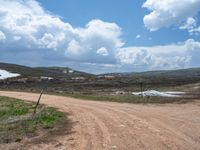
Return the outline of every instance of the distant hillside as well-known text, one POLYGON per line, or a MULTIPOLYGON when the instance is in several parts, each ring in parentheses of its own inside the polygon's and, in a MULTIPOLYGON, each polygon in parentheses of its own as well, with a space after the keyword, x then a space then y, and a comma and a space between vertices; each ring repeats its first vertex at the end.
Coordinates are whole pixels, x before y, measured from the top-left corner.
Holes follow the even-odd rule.
POLYGON ((178 77, 176 76, 192 77, 200 77, 200 68, 190 68, 188 69, 173 70, 159 71, 152 71, 140 73, 138 74, 143 75, 150 75, 165 76, 174 76, 178 77))
MULTIPOLYGON (((114 77, 114 79, 112 78, 118 85, 119 80, 121 84, 125 82, 127 84, 135 84, 135 83, 140 81, 140 78, 144 83, 153 84, 169 84, 167 83, 181 84, 199 82, 200 80, 200 68, 183 69, 179 70, 159 71, 153 71, 137 73, 136 72, 130 73, 117 73, 103 74, 95 76, 95 75, 87 73, 74 70, 70 68, 64 67, 30 67, 12 64, 2 63, 0 63, 0 69, 8 71, 12 73, 16 73, 21 75, 21 77, 42 77, 40 76, 48 77, 52 77, 56 79, 65 78, 65 79, 69 79, 79 77, 97 77, 97 81, 98 81, 98 77, 103 77, 107 78, 114 77)), ((102 84, 107 84, 105 80, 102 84)), ((108 83, 111 84, 115 85, 114 83, 110 82, 108 83)))
POLYGON ((136 84, 141 82, 147 85, 147 84, 151 86, 159 86, 157 85, 166 86, 171 85, 171 86, 188 84, 191 83, 195 83, 200 82, 200 68, 192 68, 188 69, 173 70, 163 71, 153 71, 136 73, 116 73, 106 74, 102 76, 112 76, 117 77, 122 79, 124 80, 120 80, 127 85, 130 84, 136 84))
POLYGON ((155 76, 159 77, 163 76, 174 77, 200 77, 200 68, 190 68, 188 69, 171 70, 165 70, 155 71, 139 72, 134 72, 120 73, 116 73, 102 74, 105 75, 113 76, 124 77, 147 77, 152 76, 157 77, 155 76))
POLYGON ((154 89, 154 90, 162 88, 173 88, 177 86, 185 85, 193 83, 200 83, 200 68, 188 69, 177 70, 165 71, 156 71, 137 73, 117 73, 96 75, 88 74, 90 73, 80 72, 66 67, 35 67, 35 68, 24 66, 12 64, 0 63, 0 69, 4 75, 0 77, 7 80, 0 80, 0 89, 14 89, 33 91, 39 91, 48 85, 47 91, 52 92, 57 92, 72 93, 76 92, 83 93, 105 93, 109 94, 115 91, 139 91, 141 88, 141 82, 145 89, 154 89), (17 74, 21 74, 15 78, 12 78, 12 76, 17 74), (54 79, 47 80, 49 77, 54 79), (4 71, 10 72, 8 73, 4 71))
POLYGON ((23 77, 38 77, 42 76, 49 77, 60 78, 77 77, 81 76, 85 77, 92 76, 92 74, 77 71, 70 69, 72 68, 58 67, 30 67, 19 65, 3 63, 0 63, 0 69, 8 71, 13 73, 17 73, 21 75, 23 77))

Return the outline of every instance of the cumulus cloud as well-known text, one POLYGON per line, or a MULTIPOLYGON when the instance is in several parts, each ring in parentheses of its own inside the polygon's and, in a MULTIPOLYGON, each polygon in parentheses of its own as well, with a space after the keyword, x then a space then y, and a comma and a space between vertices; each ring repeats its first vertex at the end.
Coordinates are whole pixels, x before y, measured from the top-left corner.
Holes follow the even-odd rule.
POLYGON ((145 16, 143 20, 145 25, 149 30, 154 31, 159 29, 163 27, 168 27, 172 25, 175 25, 180 24, 185 21, 190 17, 192 17, 196 15, 200 10, 200 1, 198 0, 154 0, 146 0, 142 7, 149 9, 151 12, 147 15, 145 16))
POLYGON ((186 55, 191 56, 190 65, 192 67, 199 67, 200 63, 200 58, 199 60, 200 52, 200 42, 198 41, 192 40, 194 39, 190 39, 185 42, 185 43, 187 51, 186 50, 186 55))
POLYGON ((180 68, 196 66, 197 67, 200 63, 200 61, 198 57, 200 56, 200 42, 196 41, 192 39, 187 40, 187 41, 175 44, 158 46, 146 47, 131 47, 123 48, 118 51, 117 55, 121 64, 125 66, 127 65, 132 66, 138 66, 144 69, 145 67, 147 70, 164 69, 176 69, 180 68))
MULTIPOLYGON (((171 69, 189 66, 196 66, 200 65, 198 56, 200 55, 200 42, 190 39, 184 42, 169 45, 145 47, 124 47, 124 43, 121 38, 122 32, 120 27, 115 23, 111 23, 96 19, 89 21, 84 27, 74 27, 69 23, 62 21, 59 17, 48 12, 35 0, 0 0, 0 53, 1 51, 0 60, 2 61, 22 64, 36 66, 42 65, 55 66, 55 65, 68 66, 84 71, 83 68, 88 71, 93 72, 96 70, 101 71, 97 73, 117 71, 138 71, 139 66, 142 70, 161 69, 171 69)), ((191 18, 182 28, 189 30, 197 28, 195 20, 191 18)), ((160 5, 167 6, 165 12, 169 12, 172 2, 169 6, 160 0, 157 0, 159 5, 153 6, 151 10, 156 13, 160 5)), ((154 0, 147 0, 145 7, 150 8, 150 5, 153 5, 154 0)), ((157 29, 162 26, 151 26, 151 24, 147 24, 149 29, 157 29)), ((197 11, 195 6, 194 11, 194 15, 197 11)), ((194 0, 193 0, 196 5, 199 4, 194 0)), ((163 18, 161 13, 159 18, 163 18)), ((179 14, 174 14, 179 18, 179 14)), ((182 4, 178 7, 182 8, 182 4)), ((182 9, 178 9, 182 13, 182 9)), ((186 0, 182 2, 185 4, 186 0)))
POLYGON ((193 34, 198 35, 200 32, 200 25, 198 28, 196 20, 194 18, 190 17, 189 17, 183 25, 179 27, 179 28, 183 30, 187 30, 190 34, 191 35, 195 35, 193 34))
POLYGON ((113 23, 104 22, 100 20, 92 20, 83 28, 75 28, 74 31, 75 32, 74 36, 74 40, 71 41, 66 50, 66 54, 67 58, 68 56, 75 59, 75 60, 79 60, 91 62, 96 61, 94 62, 105 63, 114 63, 115 59, 115 51, 120 48, 124 45, 120 37, 122 33, 121 34, 121 29, 117 24, 113 23), (106 55, 107 57, 109 53, 110 54, 108 59, 108 57, 105 58, 106 55), (104 59, 101 58, 104 57, 104 59))
MULTIPOLYGON (((47 11, 43 9, 41 5, 35 0, 26 0, 28 1, 21 0, 17 1, 11 0, 0 0, 0 40, 5 40, 4 45, 0 46, 1 49, 4 49, 4 53, 8 53, 8 51, 12 51, 19 54, 22 50, 23 54, 25 50, 30 51, 37 51, 43 53, 47 50, 54 51, 46 55, 54 54, 48 57, 53 57, 55 53, 65 57, 67 61, 77 61, 88 62, 97 61, 101 62, 102 60, 101 58, 106 56, 109 52, 112 54, 124 44, 120 38, 121 34, 121 28, 117 24, 105 22, 101 20, 92 20, 84 27, 74 27, 69 23, 64 22, 57 16, 51 14, 47 11), (107 51, 101 49, 103 46, 107 51)), ((111 59, 104 60, 105 61, 114 61, 114 57, 111 59)))
POLYGON ((4 41, 6 38, 5 34, 1 31, 0 32, 0 41, 4 41))
POLYGON ((103 47, 97 50, 97 54, 104 56, 108 56, 109 54, 107 49, 103 47))

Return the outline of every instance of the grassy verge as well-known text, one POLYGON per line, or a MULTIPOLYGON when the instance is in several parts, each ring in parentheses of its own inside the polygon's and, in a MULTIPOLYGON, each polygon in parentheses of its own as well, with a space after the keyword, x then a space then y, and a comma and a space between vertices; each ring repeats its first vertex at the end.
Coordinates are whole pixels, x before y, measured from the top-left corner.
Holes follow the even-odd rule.
POLYGON ((58 94, 58 95, 70 97, 75 98, 86 100, 103 101, 117 102, 124 103, 142 103, 146 104, 147 103, 156 103, 160 104, 169 103, 173 103, 177 102, 184 103, 188 101, 182 98, 178 98, 158 97, 145 97, 130 95, 104 95, 86 94, 77 94, 79 93, 71 94, 67 94, 61 93, 63 94, 58 94))
POLYGON ((19 142, 25 137, 30 136, 35 136, 37 133, 37 131, 50 130, 57 126, 59 124, 63 122, 67 119, 65 114, 56 110, 55 108, 47 107, 43 105, 39 105, 37 112, 33 117, 33 114, 32 116, 35 105, 35 103, 27 103, 21 100, 5 97, 0 97, 0 144, 2 143, 19 142))

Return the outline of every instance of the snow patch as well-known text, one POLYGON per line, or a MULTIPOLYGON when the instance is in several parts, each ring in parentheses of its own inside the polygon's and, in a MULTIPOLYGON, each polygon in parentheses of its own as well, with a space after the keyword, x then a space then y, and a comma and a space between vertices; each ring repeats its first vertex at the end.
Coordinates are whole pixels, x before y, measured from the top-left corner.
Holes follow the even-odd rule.
POLYGON ((161 92, 153 90, 148 90, 150 91, 138 92, 132 92, 133 95, 140 96, 145 96, 143 97, 149 96, 153 96, 168 97, 182 97, 180 96, 186 93, 182 92, 161 92))
POLYGON ((196 86, 192 88, 196 89, 199 89, 200 87, 198 86, 196 86))
POLYGON ((15 73, 11 73, 5 70, 1 70, 0 68, 0 80, 4 80, 4 79, 16 77, 20 76, 20 74, 15 73))

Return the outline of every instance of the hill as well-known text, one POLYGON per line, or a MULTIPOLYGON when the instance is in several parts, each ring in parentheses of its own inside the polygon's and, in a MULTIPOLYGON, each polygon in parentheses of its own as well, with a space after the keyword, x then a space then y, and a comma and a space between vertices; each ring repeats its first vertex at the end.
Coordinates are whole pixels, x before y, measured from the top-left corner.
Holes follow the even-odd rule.
POLYGON ((91 74, 78 71, 76 71, 70 68, 64 67, 30 67, 19 65, 14 64, 0 63, 0 69, 8 71, 13 73, 17 73, 21 75, 23 77, 39 77, 43 76, 45 77, 60 78, 64 78, 77 77, 81 76, 85 77, 92 76, 91 74))
POLYGON ((200 75, 200 68, 189 68, 187 69, 170 70, 164 70, 154 71, 138 72, 129 72, 119 73, 115 73, 101 74, 104 75, 112 76, 125 77, 131 77, 142 76, 140 77, 145 76, 174 76, 178 77, 176 76, 192 77, 199 77, 200 75))
POLYGON ((126 93, 132 91, 141 91, 141 84, 143 84, 144 90, 151 89, 155 90, 168 89, 174 89, 179 86, 196 83, 200 83, 200 68, 195 68, 178 70, 160 71, 155 71, 136 73, 116 73, 96 75, 91 74, 74 70, 70 68, 64 67, 30 67, 12 64, 0 63, 0 69, 5 70, 13 74, 19 74, 21 75, 14 78, 10 78, 5 80, 0 80, 0 89, 20 90, 33 91, 39 91, 42 89, 47 88, 46 90, 49 92, 64 93, 78 93, 97 94, 99 95, 104 94, 121 93, 118 91, 124 91, 126 93), (46 79, 51 79, 50 81, 46 79))

